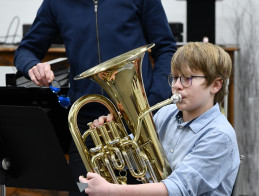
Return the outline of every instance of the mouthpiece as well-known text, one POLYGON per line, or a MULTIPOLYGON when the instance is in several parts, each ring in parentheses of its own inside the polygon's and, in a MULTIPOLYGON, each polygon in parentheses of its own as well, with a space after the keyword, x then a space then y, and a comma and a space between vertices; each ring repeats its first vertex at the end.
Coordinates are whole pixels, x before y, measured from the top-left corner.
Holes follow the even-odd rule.
POLYGON ((173 94, 171 98, 170 98, 172 103, 177 104, 175 103, 180 103, 182 100, 182 96, 180 94, 176 93, 177 94, 173 94))

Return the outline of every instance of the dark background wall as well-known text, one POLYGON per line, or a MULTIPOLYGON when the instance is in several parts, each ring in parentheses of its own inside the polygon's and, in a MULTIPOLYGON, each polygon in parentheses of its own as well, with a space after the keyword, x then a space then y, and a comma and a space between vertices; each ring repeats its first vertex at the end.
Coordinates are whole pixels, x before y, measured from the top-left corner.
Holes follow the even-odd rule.
POLYGON ((214 43, 215 43, 215 0, 187 0, 187 42, 192 41, 202 41, 204 36, 209 38, 209 42, 214 43))

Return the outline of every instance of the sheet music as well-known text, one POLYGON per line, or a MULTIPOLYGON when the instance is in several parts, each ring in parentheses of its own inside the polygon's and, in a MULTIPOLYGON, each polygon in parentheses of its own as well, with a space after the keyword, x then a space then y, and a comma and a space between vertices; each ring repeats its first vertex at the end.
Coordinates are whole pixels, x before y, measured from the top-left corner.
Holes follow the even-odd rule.
POLYGON ((57 58, 46 62, 49 63, 51 65, 61 62, 67 60, 67 57, 59 57, 61 58, 57 58))

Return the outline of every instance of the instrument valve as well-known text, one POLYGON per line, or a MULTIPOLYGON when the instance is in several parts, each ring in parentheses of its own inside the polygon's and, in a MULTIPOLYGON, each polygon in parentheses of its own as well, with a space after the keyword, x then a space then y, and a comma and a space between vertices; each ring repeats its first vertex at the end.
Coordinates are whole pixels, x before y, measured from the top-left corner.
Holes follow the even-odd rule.
POLYGON ((91 148, 90 151, 91 153, 95 153, 101 150, 101 146, 96 146, 98 147, 91 148))
POLYGON ((114 140, 109 142, 110 146, 111 145, 115 144, 119 142, 119 138, 118 138, 114 140))

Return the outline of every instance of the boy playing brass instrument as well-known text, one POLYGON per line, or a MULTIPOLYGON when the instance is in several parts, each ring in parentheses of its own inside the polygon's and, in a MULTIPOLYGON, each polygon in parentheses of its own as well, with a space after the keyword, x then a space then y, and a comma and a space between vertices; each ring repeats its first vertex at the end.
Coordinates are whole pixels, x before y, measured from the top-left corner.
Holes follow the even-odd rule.
MULTIPOLYGON (((210 43, 192 42, 180 47, 173 57, 171 65, 171 74, 168 79, 173 94, 177 93, 182 96, 182 102, 165 106, 158 111, 154 116, 154 120, 160 140, 165 151, 171 167, 173 171, 168 177, 160 182, 156 183, 133 185, 121 185, 109 183, 99 175, 95 173, 89 172, 86 178, 80 176, 79 180, 89 185, 84 191, 91 196, 100 195, 153 195, 157 196, 166 195, 178 196, 183 195, 231 195, 240 163, 239 154, 235 131, 226 118, 220 111, 219 104, 223 99, 226 93, 226 84, 231 72, 232 64, 229 55, 220 47, 210 43)), ((93 125, 97 127, 105 122, 113 119, 112 115, 103 116, 93 122, 93 125)))

